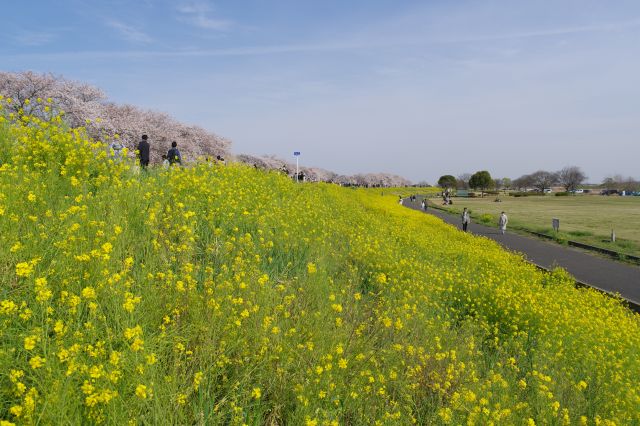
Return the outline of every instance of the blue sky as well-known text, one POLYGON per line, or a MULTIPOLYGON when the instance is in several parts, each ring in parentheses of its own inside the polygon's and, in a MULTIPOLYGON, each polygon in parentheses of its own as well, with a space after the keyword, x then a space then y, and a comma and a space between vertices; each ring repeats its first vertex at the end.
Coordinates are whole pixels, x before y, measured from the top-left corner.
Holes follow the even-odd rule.
POLYGON ((640 1, 409 1, 375 0, 272 1, 144 0, 134 1, 36 0, 3 4, 4 35, 0 41, 0 70, 51 72, 100 86, 112 100, 167 112, 185 122, 197 124, 232 140, 234 153, 273 154, 293 160, 292 151, 302 151, 301 163, 349 174, 379 171, 401 174, 414 181, 436 181, 439 175, 489 170, 494 177, 516 177, 539 169, 556 170, 568 165, 580 165, 593 183, 614 173, 640 177, 640 1))

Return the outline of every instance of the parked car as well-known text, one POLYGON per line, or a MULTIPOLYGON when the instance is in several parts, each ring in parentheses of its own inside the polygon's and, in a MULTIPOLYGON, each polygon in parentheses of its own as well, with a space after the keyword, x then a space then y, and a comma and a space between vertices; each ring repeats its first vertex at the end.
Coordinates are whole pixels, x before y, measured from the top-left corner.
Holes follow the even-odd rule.
POLYGON ((575 194, 580 194, 584 193, 584 190, 582 189, 576 189, 571 191, 569 191, 575 194))

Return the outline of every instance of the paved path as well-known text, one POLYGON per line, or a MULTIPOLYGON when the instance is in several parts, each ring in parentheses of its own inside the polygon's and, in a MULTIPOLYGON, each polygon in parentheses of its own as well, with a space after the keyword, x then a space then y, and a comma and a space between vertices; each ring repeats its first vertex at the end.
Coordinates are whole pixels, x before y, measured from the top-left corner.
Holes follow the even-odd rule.
MULTIPOLYGON (((543 241, 511 233, 507 230, 506 234, 502 236, 498 229, 489 227, 472 222, 467 229, 474 234, 480 235, 493 239, 509 250, 523 253, 529 261, 545 268, 551 268, 559 266, 565 269, 582 283, 610 293, 619 293, 623 298, 636 305, 635 310, 640 309, 640 267, 625 264, 583 252, 577 249, 543 241)), ((432 208, 428 208, 428 212, 457 227, 461 230, 461 221, 458 215, 454 215, 432 208)), ((412 202, 405 198, 404 206, 421 211, 420 200, 412 202)))

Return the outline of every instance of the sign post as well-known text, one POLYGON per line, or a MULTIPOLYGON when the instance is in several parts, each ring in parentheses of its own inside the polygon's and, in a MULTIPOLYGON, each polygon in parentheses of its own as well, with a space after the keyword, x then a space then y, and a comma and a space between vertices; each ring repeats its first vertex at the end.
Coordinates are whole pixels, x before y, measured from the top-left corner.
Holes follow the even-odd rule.
POLYGON ((559 230, 559 223, 560 223, 558 218, 552 218, 552 226, 555 232, 558 232, 559 230))
POLYGON ((299 182, 299 157, 301 153, 299 151, 295 151, 293 154, 296 158, 296 182, 299 182))

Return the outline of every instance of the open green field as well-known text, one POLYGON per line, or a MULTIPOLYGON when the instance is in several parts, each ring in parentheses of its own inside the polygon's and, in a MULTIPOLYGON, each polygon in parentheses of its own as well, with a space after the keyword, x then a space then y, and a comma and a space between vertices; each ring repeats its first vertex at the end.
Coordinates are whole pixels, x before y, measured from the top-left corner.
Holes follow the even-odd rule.
POLYGON ((448 209, 458 213, 465 207, 469 208, 474 219, 495 223, 501 211, 505 211, 509 218, 509 228, 519 228, 552 234, 552 218, 560 218, 560 231, 559 238, 572 240, 607 248, 629 254, 640 255, 640 197, 630 197, 587 195, 560 197, 549 195, 544 196, 517 197, 501 196, 501 202, 495 202, 495 196, 487 196, 483 198, 454 198, 454 204, 448 209), (609 242, 612 228, 615 232, 618 240, 614 243, 609 242), (492 215, 488 217, 482 215, 492 215))

